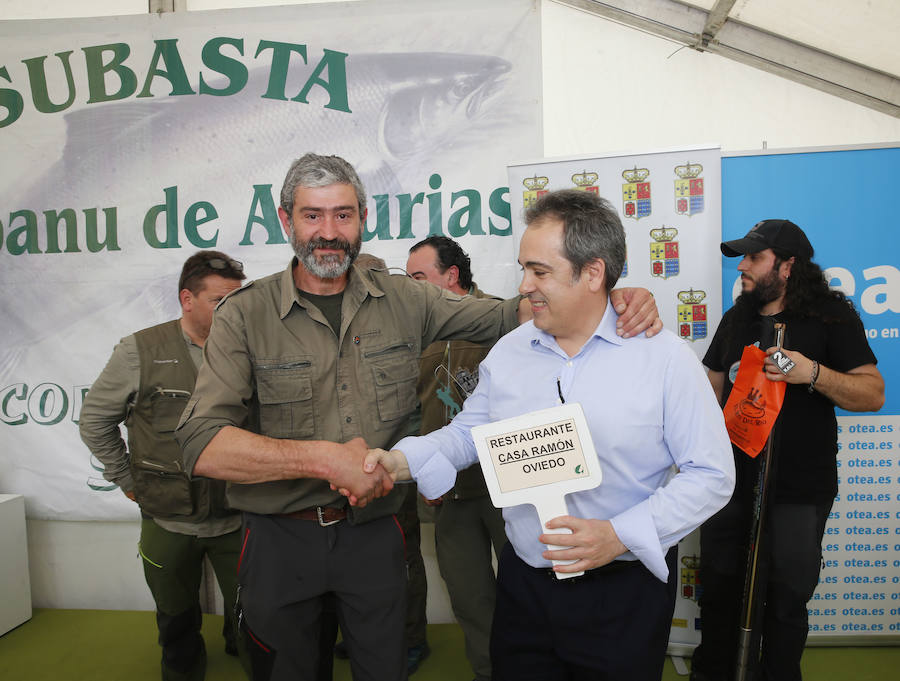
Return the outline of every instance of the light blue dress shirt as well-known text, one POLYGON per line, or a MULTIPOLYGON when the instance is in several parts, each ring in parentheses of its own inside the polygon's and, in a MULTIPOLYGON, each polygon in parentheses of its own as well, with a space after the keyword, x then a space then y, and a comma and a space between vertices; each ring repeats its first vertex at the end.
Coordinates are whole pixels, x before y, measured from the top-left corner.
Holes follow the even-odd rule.
MULTIPOLYGON (((666 551, 728 502, 734 487, 733 455, 723 416, 701 364, 687 344, 666 329, 649 340, 645 335, 624 339, 615 334, 617 315, 610 303, 594 334, 574 357, 567 356, 553 337, 528 322, 499 340, 480 366, 478 387, 450 425, 421 437, 406 437, 395 446, 405 454, 421 494, 434 499, 452 488, 456 473, 478 460, 470 431, 471 427, 559 405, 557 378, 566 403, 578 402, 582 406, 601 466, 602 481, 599 487, 565 496, 570 515, 582 518, 610 520, 619 539, 629 550, 618 559, 642 561, 658 579, 667 580, 666 551)), ((533 567, 549 567, 552 563, 541 556, 546 547, 537 540, 542 531, 536 508, 528 504, 504 508, 506 533, 518 556, 533 567)))

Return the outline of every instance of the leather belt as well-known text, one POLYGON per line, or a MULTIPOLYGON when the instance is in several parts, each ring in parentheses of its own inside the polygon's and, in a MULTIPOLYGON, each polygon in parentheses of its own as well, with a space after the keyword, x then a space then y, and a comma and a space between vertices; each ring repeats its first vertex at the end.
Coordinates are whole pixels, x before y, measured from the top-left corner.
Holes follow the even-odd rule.
POLYGON ((279 517, 315 521, 322 527, 326 527, 337 523, 347 518, 347 508, 325 507, 317 506, 301 510, 279 514, 275 514, 279 517))

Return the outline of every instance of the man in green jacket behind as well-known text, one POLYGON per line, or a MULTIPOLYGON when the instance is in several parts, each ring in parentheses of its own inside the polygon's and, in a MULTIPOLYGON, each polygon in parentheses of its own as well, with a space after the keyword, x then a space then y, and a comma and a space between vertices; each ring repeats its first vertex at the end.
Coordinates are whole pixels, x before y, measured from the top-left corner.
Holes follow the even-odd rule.
POLYGON ((146 579, 156 605, 159 642, 162 647, 162 680, 167 681, 200 681, 205 675, 206 653, 201 633, 201 611, 199 591, 205 555, 211 561, 224 598, 226 652, 236 656, 236 629, 232 612, 236 598, 238 557, 240 548, 240 514, 225 507, 225 482, 204 478, 190 479, 184 471, 182 452, 174 437, 175 428, 193 390, 215 307, 224 296, 240 286, 245 277, 241 263, 218 251, 199 251, 185 261, 177 287, 182 317, 145 329, 120 340, 106 366, 86 395, 79 419, 80 436, 93 455, 104 465, 104 477, 117 485, 128 498, 140 505, 142 520, 139 548, 146 579), (123 421, 129 431, 127 448, 119 428, 123 421))
MULTIPOLYGON (((476 464, 458 473, 454 487, 439 499, 425 501, 435 509, 434 523, 436 552, 440 573, 446 584, 453 611, 464 633, 466 654, 477 681, 491 681, 489 645, 495 599, 496 581, 492 559, 491 546, 498 556, 506 541, 502 512, 492 505, 480 466, 476 464)), ((425 435, 446 425, 460 411, 464 401, 477 385, 479 365, 493 344, 477 344, 462 340, 432 342, 422 353, 417 391, 421 405, 421 434, 425 435)), ((429 282, 458 295, 491 299, 474 283, 469 257, 457 242, 445 236, 431 236, 414 245, 410 250, 406 268, 412 278, 429 282)))

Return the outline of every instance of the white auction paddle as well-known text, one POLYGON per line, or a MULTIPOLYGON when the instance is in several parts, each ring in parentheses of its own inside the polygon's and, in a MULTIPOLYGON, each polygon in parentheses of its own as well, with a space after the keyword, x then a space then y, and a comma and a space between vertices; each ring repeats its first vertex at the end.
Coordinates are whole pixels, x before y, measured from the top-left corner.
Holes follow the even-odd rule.
MULTIPOLYGON (((582 408, 577 402, 562 405, 474 427, 471 432, 492 502, 497 508, 526 504, 536 507, 543 531, 549 533, 572 533, 568 528, 547 529, 546 524, 550 519, 569 514, 564 495, 597 487, 601 481, 600 466, 582 408)), ((577 576, 584 572, 557 573, 559 579, 577 576)), ((574 560, 553 560, 554 564, 571 564, 574 560)), ((567 548, 548 544, 549 549, 567 548)))

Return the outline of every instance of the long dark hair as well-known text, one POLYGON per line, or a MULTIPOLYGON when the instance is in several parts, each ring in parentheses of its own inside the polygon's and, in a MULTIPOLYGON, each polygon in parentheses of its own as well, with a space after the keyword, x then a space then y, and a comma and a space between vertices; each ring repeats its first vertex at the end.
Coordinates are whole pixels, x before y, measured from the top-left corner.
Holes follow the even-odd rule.
MULTIPOLYGON (((856 313, 852 301, 846 297, 844 293, 830 288, 821 267, 809 259, 793 256, 795 260, 791 267, 790 275, 786 282, 783 313, 787 318, 819 318, 825 323, 835 323, 846 319, 836 314, 836 303, 843 303, 856 313)), ((736 299, 734 307, 738 327, 753 320, 760 312, 752 297, 742 294, 736 299)), ((781 263, 790 259, 793 255, 779 249, 772 249, 775 256, 773 267, 776 271, 781 263)))
MULTIPOLYGON (((853 304, 842 291, 831 289, 820 266, 808 259, 795 257, 785 289, 784 308, 785 314, 792 317, 820 318, 826 323, 838 321, 831 316, 832 306, 824 303, 835 302, 843 302, 853 309, 853 304)), ((776 258, 775 268, 792 256, 787 253, 773 248, 776 258)))

